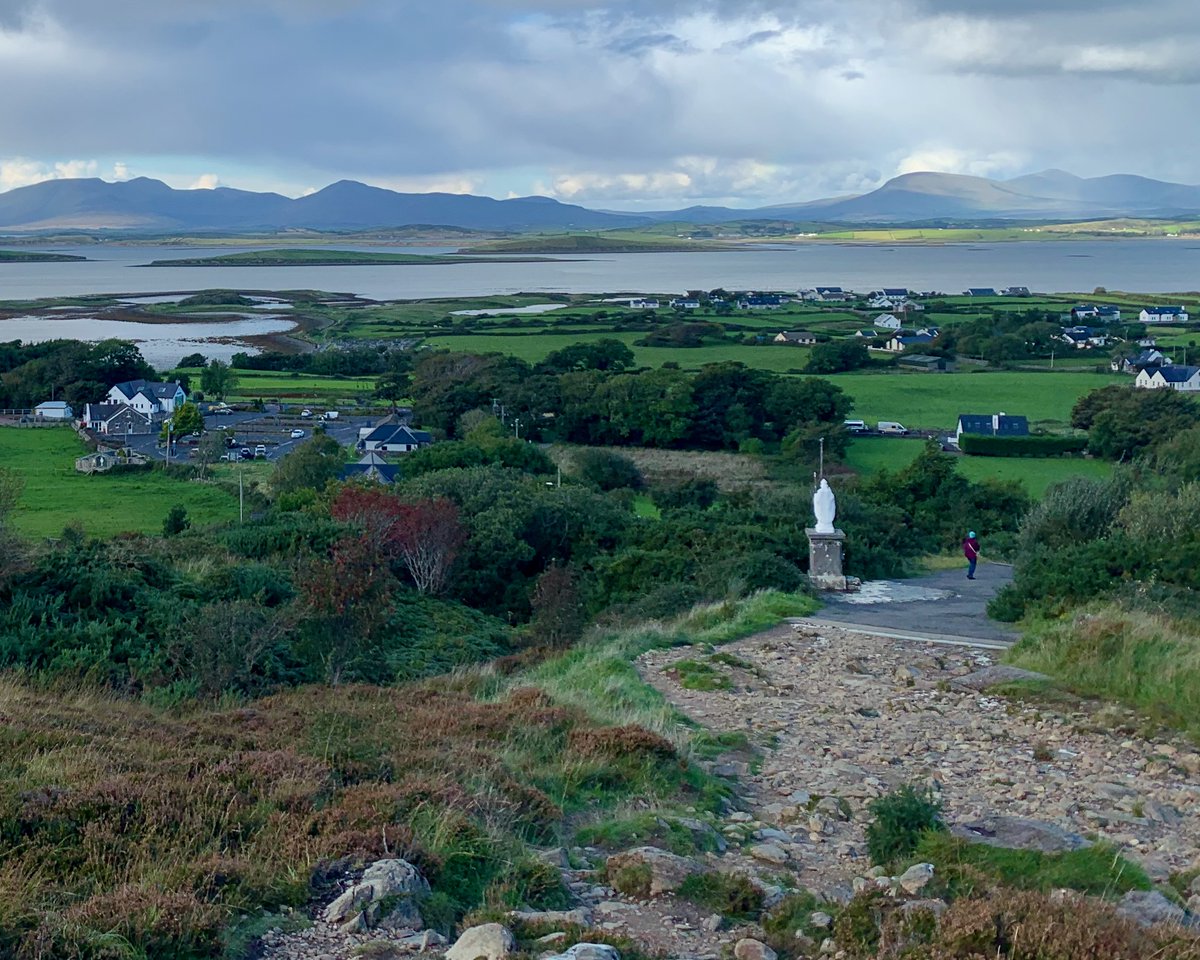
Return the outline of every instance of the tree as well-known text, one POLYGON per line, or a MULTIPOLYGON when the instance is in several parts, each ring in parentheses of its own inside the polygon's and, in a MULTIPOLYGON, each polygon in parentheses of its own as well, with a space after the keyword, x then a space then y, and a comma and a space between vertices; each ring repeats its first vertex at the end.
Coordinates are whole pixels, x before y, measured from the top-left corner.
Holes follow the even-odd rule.
POLYGON ((323 433, 314 433, 313 437, 279 460, 276 466, 272 482, 277 493, 282 494, 306 490, 322 490, 329 482, 338 479, 344 464, 344 451, 336 440, 323 433))
POLYGON ((222 400, 236 389, 238 382, 238 376, 229 365, 219 360, 213 359, 201 372, 201 388, 205 394, 222 400))
POLYGON ((871 364, 867 346, 859 340, 843 339, 818 344, 813 347, 809 360, 806 366, 806 372, 817 374, 830 374, 857 369, 871 364))
POLYGON ((162 524, 163 536, 168 537, 176 536, 190 528, 191 522, 184 507, 178 504, 171 507, 162 524))
POLYGON ((394 411, 400 401, 406 399, 410 396, 412 383, 411 378, 407 373, 399 372, 391 372, 383 374, 377 381, 374 394, 376 398, 389 401, 394 411))
POLYGON ((618 372, 633 366, 635 361, 634 353, 626 344, 613 338, 605 338, 592 343, 577 343, 550 353, 538 366, 540 370, 557 373, 563 373, 576 370, 594 370, 618 372))
POLYGON ((1089 451, 1097 456, 1114 460, 1127 460, 1149 450, 1197 424, 1200 419, 1200 411, 1189 397, 1172 390, 1149 390, 1115 386, 1097 390, 1078 401, 1072 412, 1072 424, 1089 432, 1089 451))
POLYGON ((170 436, 175 440, 188 435, 202 432, 204 428, 204 420, 196 404, 189 401, 179 406, 174 412, 169 421, 164 422, 159 439, 166 443, 168 436, 168 422, 170 425, 170 436))
POLYGON ((208 361, 204 355, 198 352, 182 357, 178 364, 178 368, 201 368, 205 367, 208 361))
POLYGON ((626 488, 637 490, 644 486, 644 479, 636 464, 628 457, 610 451, 598 449, 584 449, 574 453, 573 460, 576 473, 580 479, 604 491, 626 488))
POLYGON ((453 502, 443 499, 433 499, 404 504, 396 531, 395 538, 400 559, 420 594, 436 594, 442 591, 458 553, 466 539, 465 530, 459 521, 458 508, 453 502))
POLYGON ((200 478, 204 478, 208 466, 222 459, 226 452, 225 432, 213 430, 204 434, 196 449, 195 461, 200 468, 200 478))
POLYGON ((538 577, 531 600, 533 614, 529 629, 534 643, 555 648, 564 647, 580 637, 586 621, 575 575, 571 569, 555 564, 538 577))

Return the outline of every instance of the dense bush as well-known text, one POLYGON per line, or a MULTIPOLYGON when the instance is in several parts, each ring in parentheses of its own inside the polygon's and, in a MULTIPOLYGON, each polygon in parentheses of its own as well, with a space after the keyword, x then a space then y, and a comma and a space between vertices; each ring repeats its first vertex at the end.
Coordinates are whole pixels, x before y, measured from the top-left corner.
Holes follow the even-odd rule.
POLYGON ((610 451, 595 449, 583 449, 573 452, 572 459, 575 475, 580 479, 604 491, 624 488, 638 490, 644 485, 644 478, 634 462, 626 456, 610 451))
POLYGON ((970 455, 1006 457, 1053 457, 1081 453, 1088 447, 1088 439, 1084 437, 1050 436, 1033 436, 1011 437, 964 434, 959 438, 959 446, 963 453, 970 455))
POLYGON ((868 851, 874 863, 881 866, 893 865, 913 852, 926 832, 945 830, 941 815, 941 805, 929 789, 922 789, 910 784, 901 787, 871 802, 868 807, 872 819, 866 830, 868 851))

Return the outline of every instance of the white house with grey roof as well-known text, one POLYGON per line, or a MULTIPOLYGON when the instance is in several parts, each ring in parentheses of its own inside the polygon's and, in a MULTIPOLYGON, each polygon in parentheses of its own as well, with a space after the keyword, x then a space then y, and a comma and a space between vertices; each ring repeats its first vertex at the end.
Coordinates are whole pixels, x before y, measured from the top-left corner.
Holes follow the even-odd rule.
POLYGON ((1137 375, 1135 382, 1136 387, 1144 389, 1170 389, 1182 392, 1200 392, 1200 366, 1163 365, 1143 368, 1137 375))
POLYGON ((187 400, 187 394, 179 383, 161 383, 142 380, 135 380, 117 384, 110 388, 105 401, 109 404, 119 404, 129 406, 145 416, 152 417, 168 417, 187 400))
POLYGON ((1184 306, 1159 306, 1144 307, 1139 314, 1139 321, 1143 323, 1187 323, 1190 317, 1184 306))

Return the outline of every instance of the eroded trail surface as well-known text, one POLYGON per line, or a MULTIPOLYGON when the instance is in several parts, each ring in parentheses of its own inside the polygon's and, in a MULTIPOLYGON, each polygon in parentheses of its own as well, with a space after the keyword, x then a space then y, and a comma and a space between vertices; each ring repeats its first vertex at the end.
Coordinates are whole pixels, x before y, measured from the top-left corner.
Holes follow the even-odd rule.
POLYGON ((719 649, 716 662, 692 647, 652 651, 638 661, 645 678, 695 721, 717 731, 743 731, 765 754, 761 766, 716 770, 738 775, 738 790, 755 822, 747 826, 735 812, 725 830, 735 835, 751 828, 788 856, 782 867, 812 890, 848 893, 852 879, 868 871, 865 844, 866 803, 895 786, 910 782, 931 784, 939 791, 948 823, 965 824, 995 815, 1035 818, 1070 832, 1106 839, 1146 866, 1152 877, 1195 866, 1200 846, 1200 756, 1185 740, 1152 742, 1103 725, 1113 720, 1084 712, 1062 712, 992 696, 978 689, 998 679, 992 651, 900 641, 799 624, 784 626, 719 649), (731 689, 685 690, 673 666, 683 660, 707 660, 731 683, 731 689))

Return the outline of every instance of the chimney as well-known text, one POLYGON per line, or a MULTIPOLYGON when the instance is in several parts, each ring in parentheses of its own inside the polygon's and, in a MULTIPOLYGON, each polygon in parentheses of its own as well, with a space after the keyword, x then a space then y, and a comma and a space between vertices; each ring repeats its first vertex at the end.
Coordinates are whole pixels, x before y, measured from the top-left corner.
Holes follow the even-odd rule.
POLYGON ((1000 430, 1001 417, 1002 419, 1005 415, 1004 411, 992 416, 993 434, 998 434, 1000 430))

